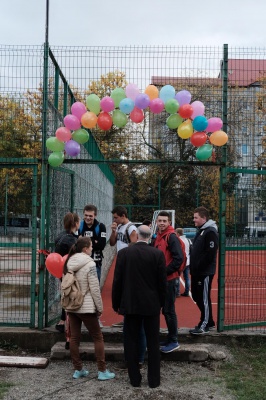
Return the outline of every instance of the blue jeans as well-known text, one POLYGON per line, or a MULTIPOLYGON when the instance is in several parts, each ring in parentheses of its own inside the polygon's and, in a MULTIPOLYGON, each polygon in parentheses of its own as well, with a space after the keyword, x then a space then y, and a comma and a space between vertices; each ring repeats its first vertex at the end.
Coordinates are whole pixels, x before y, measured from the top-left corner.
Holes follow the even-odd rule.
POLYGON ((175 310, 176 288, 176 279, 171 279, 173 280, 167 281, 167 289, 166 293, 165 304, 162 310, 162 312, 165 318, 166 323, 168 330, 168 335, 167 340, 170 342, 177 342, 178 340, 177 323, 177 316, 175 310))
POLYGON ((96 265, 97 276, 98 278, 100 284, 101 275, 101 271, 102 261, 95 261, 96 265))

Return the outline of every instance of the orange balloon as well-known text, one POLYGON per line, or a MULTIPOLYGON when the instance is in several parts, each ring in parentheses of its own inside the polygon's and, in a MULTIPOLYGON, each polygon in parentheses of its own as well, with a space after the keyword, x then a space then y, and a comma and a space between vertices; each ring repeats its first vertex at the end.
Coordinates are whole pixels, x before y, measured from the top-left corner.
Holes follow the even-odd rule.
POLYGON ((211 134, 209 138, 211 143, 216 146, 222 146, 227 143, 228 139, 228 135, 223 131, 219 130, 221 131, 216 131, 211 134))
POLYGON ((97 117, 95 113, 91 112, 87 112, 83 114, 81 118, 81 124, 86 128, 94 128, 96 126, 98 117, 97 117))
POLYGON ((149 97, 151 101, 152 100, 159 97, 159 91, 157 87, 153 85, 148 85, 146 89, 145 90, 145 95, 146 93, 149 97))
POLYGON ((64 265, 62 256, 60 254, 56 253, 50 253, 46 259, 46 262, 45 262, 47 270, 51 273, 50 274, 58 278, 61 278, 63 273, 63 265, 64 265))
POLYGON ((190 119, 187 120, 180 124, 177 130, 178 136, 182 138, 183 139, 187 139, 191 137, 193 133, 193 127, 190 119))

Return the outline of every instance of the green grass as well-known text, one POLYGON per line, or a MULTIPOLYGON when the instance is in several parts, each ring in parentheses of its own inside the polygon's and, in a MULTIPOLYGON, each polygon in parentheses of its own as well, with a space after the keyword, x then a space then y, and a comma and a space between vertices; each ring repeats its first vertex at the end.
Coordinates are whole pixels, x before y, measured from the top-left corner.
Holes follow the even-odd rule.
POLYGON ((228 389, 230 389, 235 396, 237 400, 262 400, 266 399, 266 385, 265 381, 266 365, 266 341, 258 338, 258 339, 250 341, 238 342, 230 346, 230 349, 233 356, 233 360, 225 363, 220 367, 219 372, 225 380, 228 389))
POLYGON ((13 384, 6 383, 4 382, 0 382, 0 399, 1 399, 5 398, 3 397, 4 395, 13 384))

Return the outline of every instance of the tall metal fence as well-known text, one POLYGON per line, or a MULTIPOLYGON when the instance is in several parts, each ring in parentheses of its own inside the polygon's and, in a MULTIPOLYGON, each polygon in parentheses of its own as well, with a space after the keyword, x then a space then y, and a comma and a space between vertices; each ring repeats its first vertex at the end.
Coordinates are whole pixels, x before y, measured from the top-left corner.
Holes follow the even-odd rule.
MULTIPOLYGON (((218 329, 266 329, 265 269, 264 265, 266 227, 265 182, 265 91, 266 49, 250 48, 235 48, 225 45, 214 47, 129 46, 123 47, 25 47, 1 46, 1 125, 0 152, 3 171, 7 161, 12 164, 12 158, 19 158, 22 165, 30 157, 39 165, 37 214, 41 219, 41 232, 46 232, 46 237, 41 237, 41 248, 51 246, 56 233, 60 231, 64 214, 71 208, 81 215, 84 204, 91 202, 98 206, 100 219, 110 226, 113 197, 116 204, 128 204, 132 220, 139 220, 140 216, 151 218, 155 208, 176 209, 177 225, 191 226, 193 210, 199 203, 210 209, 212 217, 219 222, 220 241, 218 289, 214 299, 218 304, 218 329), (177 129, 169 126, 169 112, 154 113, 148 108, 143 111, 144 120, 136 124, 129 115, 124 129, 114 125, 106 132, 97 126, 91 129, 90 139, 76 158, 67 157, 60 168, 50 168, 47 164, 46 138, 53 136, 76 99, 86 104, 87 95, 95 92, 100 99, 111 94, 116 87, 125 88, 133 83, 143 94, 149 84, 161 89, 166 85, 174 86, 176 93, 185 89, 191 93, 191 102, 200 102, 204 104, 206 118, 217 117, 223 119, 223 129, 229 138, 227 146, 214 146, 210 157, 202 161, 197 156, 197 147, 177 134, 177 129)), ((58 316, 58 289, 53 281, 48 286, 51 293, 46 297, 46 279, 42 269, 37 268, 38 284, 32 304, 38 302, 38 320, 43 320, 43 305, 46 301, 46 325, 58 316)), ((1 209, 3 217, 10 211, 2 189, 1 209)), ((6 183, 6 172, 2 172, 1 183, 3 188, 11 186, 6 183)), ((2 274, 7 275, 6 267, 1 264, 2 274)), ((10 323, 7 316, 0 323, 10 323)), ((25 208, 22 213, 27 214, 29 210, 25 208)))

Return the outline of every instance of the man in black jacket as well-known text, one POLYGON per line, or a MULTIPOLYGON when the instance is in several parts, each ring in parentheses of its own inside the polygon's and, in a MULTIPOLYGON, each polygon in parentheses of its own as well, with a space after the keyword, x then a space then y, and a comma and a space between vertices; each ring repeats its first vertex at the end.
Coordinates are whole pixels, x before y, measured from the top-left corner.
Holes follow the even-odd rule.
POLYGON ((123 249, 118 252, 114 275, 112 291, 112 303, 114 311, 124 315, 125 317, 125 350, 127 354, 128 372, 131 384, 135 387, 140 386, 141 378, 138 355, 140 330, 143 323, 147 341, 148 357, 148 380, 149 386, 153 388, 160 385, 160 363, 159 340, 160 318, 160 311, 164 304, 166 291, 166 277, 165 258, 163 252, 148 245, 151 234, 151 229, 147 226, 142 225, 137 229, 138 241, 133 245, 123 249))
POLYGON ((103 223, 99 223, 96 218, 97 214, 97 207, 91 204, 89 204, 84 207, 83 213, 84 215, 84 221, 80 222, 80 227, 78 232, 79 236, 89 236, 92 241, 93 248, 91 257, 93 258, 96 264, 96 268, 99 281, 100 283, 101 274, 101 270, 103 255, 103 251, 106 245, 106 227, 103 223))
POLYGON ((203 335, 209 333, 209 329, 215 326, 212 313, 211 292, 212 281, 216 270, 216 262, 218 246, 218 232, 216 222, 209 218, 209 213, 207 209, 203 207, 199 207, 194 210, 194 220, 195 226, 199 228, 197 233, 193 241, 193 245, 190 256, 191 289, 193 299, 196 303, 201 313, 200 321, 197 326, 189 331, 193 335, 203 335))

